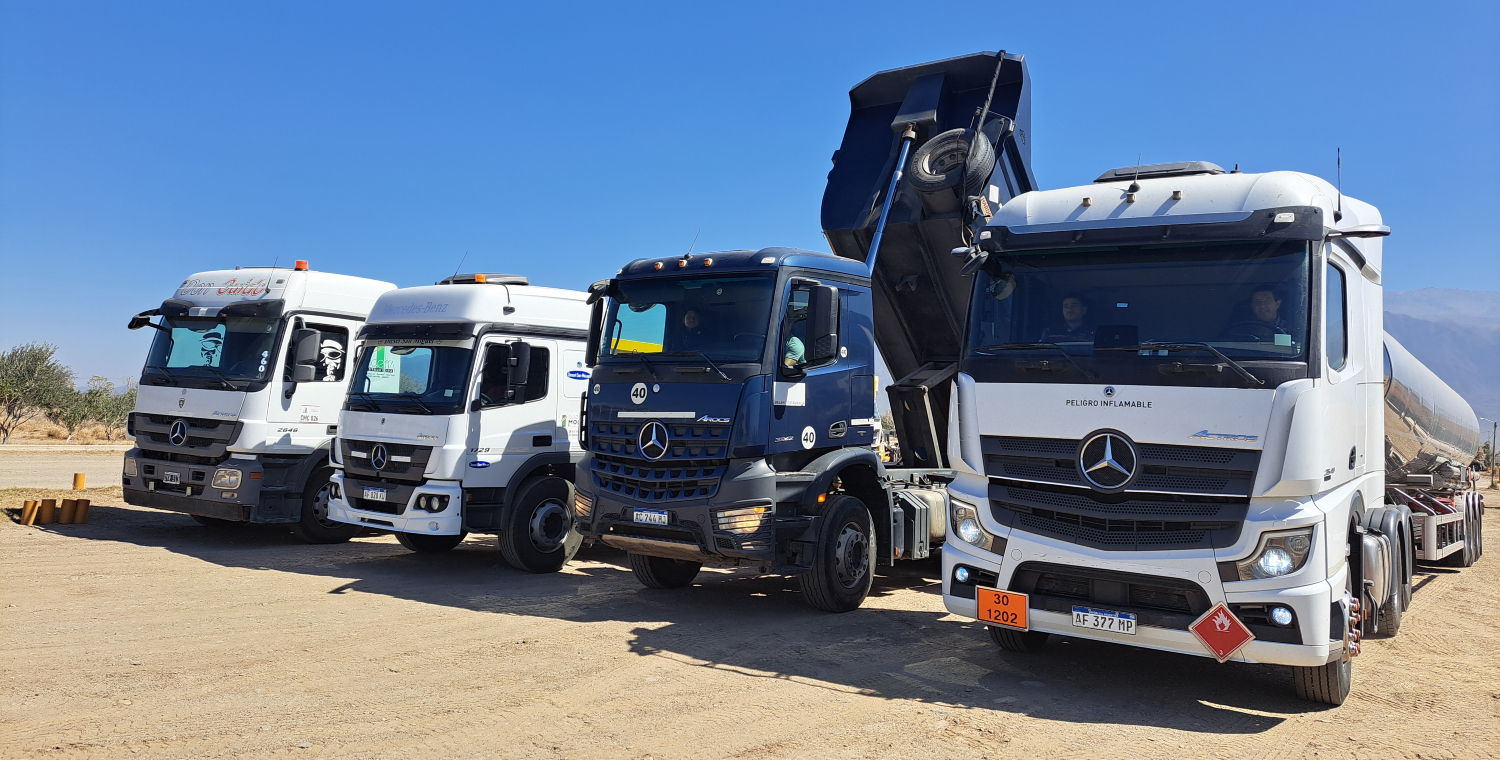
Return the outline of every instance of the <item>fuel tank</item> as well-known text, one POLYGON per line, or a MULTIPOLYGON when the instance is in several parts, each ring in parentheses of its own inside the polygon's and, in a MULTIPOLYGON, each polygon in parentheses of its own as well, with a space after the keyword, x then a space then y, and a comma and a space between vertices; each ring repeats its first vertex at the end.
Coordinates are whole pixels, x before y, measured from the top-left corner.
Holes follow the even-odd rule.
POLYGON ((1462 397, 1416 358, 1387 332, 1384 336, 1385 437, 1387 481, 1392 484, 1407 483, 1427 485, 1425 476, 1430 476, 1434 487, 1457 485, 1479 449, 1481 436, 1476 414, 1462 397))

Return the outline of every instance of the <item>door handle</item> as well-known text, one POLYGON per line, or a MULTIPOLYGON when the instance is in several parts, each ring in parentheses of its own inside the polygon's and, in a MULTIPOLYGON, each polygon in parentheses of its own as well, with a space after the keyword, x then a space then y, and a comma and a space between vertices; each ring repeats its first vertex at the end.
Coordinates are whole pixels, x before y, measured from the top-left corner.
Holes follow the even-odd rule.
POLYGON ((832 439, 839 439, 846 436, 849 424, 845 421, 840 421, 832 424, 829 429, 828 433, 828 437, 832 439))

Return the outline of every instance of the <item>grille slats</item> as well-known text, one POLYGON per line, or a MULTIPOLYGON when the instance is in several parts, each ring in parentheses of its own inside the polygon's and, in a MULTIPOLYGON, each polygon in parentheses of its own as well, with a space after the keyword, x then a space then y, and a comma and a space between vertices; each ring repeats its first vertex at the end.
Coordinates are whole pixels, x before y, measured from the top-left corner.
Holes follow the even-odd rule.
MULTIPOLYGON (((1130 493, 1147 492, 1225 496, 1248 496, 1259 461, 1260 452, 1251 450, 1157 444, 1137 444, 1137 474, 1125 491, 1130 493)), ((1072 486, 1089 487, 1077 464, 1079 441, 1075 439, 1032 438, 1008 436, 982 436, 982 448, 987 476, 996 478, 1072 486)))
POLYGON ((715 495, 729 462, 725 457, 730 430, 729 425, 667 425, 669 436, 666 453, 655 462, 639 455, 637 440, 642 423, 618 423, 594 423, 589 445, 592 450, 592 475, 595 485, 603 491, 650 503, 705 498, 715 495))

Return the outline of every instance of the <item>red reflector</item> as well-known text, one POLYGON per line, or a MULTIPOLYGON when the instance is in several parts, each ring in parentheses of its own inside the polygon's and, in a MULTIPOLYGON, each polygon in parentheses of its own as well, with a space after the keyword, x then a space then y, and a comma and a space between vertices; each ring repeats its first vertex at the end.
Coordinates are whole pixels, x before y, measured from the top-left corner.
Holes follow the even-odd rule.
POLYGON ((256 472, 250 474, 250 479, 257 480, 262 479, 262 473, 256 472))

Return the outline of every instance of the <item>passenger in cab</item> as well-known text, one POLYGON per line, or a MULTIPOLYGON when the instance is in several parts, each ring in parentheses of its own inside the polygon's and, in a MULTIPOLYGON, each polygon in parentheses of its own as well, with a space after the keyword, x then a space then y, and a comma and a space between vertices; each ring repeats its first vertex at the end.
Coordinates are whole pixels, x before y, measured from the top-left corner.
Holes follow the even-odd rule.
POLYGON ((1084 298, 1075 292, 1063 296, 1060 304, 1061 324, 1050 327, 1044 330, 1040 340, 1044 342, 1093 342, 1096 327, 1088 319, 1089 308, 1084 298))

